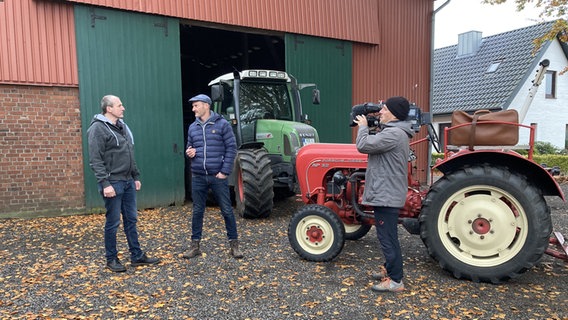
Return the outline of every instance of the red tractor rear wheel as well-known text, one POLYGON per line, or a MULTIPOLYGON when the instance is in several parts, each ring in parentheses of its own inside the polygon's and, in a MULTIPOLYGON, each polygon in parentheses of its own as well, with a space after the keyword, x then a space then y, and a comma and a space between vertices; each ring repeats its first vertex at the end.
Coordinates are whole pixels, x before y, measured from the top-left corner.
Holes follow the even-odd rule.
POLYGON ((345 239, 348 240, 358 240, 365 236, 369 231, 371 229, 372 225, 364 224, 345 224, 344 222, 345 235, 345 239))
POLYGON ((527 182, 526 178, 503 167, 493 167, 486 164, 459 170, 444 176, 432 186, 424 200, 420 216, 421 237, 432 257, 439 263, 442 268, 450 272, 457 278, 464 278, 484 282, 499 283, 515 277, 535 265, 545 252, 552 227, 550 211, 539 189, 527 182))
POLYGON ((330 209, 324 206, 311 204, 300 208, 291 218, 288 229, 288 235, 289 241, 293 249, 303 258, 310 261, 323 262, 332 260, 340 253, 344 245, 345 239, 345 232, 343 223, 335 213, 330 209))

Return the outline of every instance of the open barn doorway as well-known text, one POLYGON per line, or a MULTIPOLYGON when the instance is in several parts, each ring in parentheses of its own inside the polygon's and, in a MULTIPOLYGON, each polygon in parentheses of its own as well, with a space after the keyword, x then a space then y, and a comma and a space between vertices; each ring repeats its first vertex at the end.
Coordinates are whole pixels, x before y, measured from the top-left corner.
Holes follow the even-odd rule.
MULTIPOLYGON (((212 80, 222 75, 236 70, 240 71, 248 69, 268 69, 285 71, 285 56, 284 35, 256 33, 250 31, 236 30, 231 29, 227 26, 220 28, 180 24, 180 51, 183 100, 184 144, 187 140, 187 128, 196 119, 187 100, 198 93, 210 94, 208 84, 212 80)), ((186 157, 185 166, 185 180, 186 200, 191 199, 191 192, 189 162, 186 157)))

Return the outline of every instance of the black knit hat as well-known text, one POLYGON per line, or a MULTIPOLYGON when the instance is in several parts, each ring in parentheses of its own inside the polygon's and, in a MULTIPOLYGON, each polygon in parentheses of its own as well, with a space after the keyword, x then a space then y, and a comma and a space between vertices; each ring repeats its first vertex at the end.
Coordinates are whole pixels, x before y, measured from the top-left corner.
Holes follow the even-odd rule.
POLYGON ((388 99, 387 99, 385 103, 388 109, 398 120, 403 121, 408 117, 409 109, 410 109, 410 105, 407 99, 403 97, 399 96, 395 96, 388 99))

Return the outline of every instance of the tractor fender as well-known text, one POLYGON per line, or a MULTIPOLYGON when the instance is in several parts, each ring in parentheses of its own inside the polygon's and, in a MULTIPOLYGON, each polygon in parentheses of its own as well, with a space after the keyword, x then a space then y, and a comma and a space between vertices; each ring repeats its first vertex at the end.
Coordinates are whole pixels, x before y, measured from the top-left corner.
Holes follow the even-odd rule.
POLYGON ((485 163, 489 165, 503 166, 514 172, 521 174, 531 183, 541 190, 542 194, 546 196, 558 196, 565 202, 565 197, 559 185, 553 177, 541 166, 535 162, 513 151, 489 150, 477 150, 473 151, 465 150, 461 150, 453 154, 434 165, 432 169, 437 169, 444 174, 447 174, 464 167, 485 163))

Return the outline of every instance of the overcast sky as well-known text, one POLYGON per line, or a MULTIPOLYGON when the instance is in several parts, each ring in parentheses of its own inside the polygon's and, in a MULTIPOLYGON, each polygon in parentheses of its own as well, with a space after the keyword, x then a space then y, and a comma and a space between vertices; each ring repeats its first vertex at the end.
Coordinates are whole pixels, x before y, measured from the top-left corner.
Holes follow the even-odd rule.
MULTIPOLYGON (((473 30, 482 32, 482 37, 493 35, 539 23, 541 20, 538 15, 542 11, 539 8, 529 7, 522 11, 517 11, 513 0, 508 0, 505 4, 496 5, 482 4, 480 0, 451 0, 449 4, 442 8, 435 16, 435 32, 434 39, 436 48, 457 44, 459 34, 473 30)), ((435 8, 441 6, 447 0, 437 0, 435 3, 435 8)))

